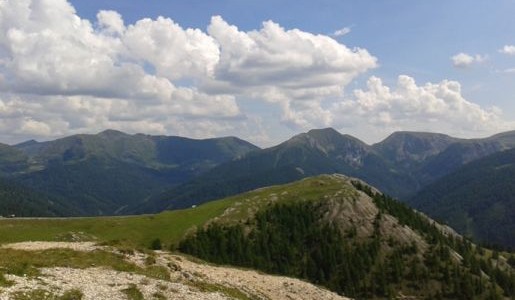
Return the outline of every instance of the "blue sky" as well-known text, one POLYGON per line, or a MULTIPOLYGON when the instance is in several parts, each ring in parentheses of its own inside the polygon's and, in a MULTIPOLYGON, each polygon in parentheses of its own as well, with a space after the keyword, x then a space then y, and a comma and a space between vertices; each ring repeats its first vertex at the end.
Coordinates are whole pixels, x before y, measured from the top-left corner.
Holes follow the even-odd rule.
MULTIPOLYGON (((169 17, 184 27, 205 29, 209 24, 211 16, 220 15, 227 21, 245 31, 258 29, 263 21, 271 20, 287 28, 297 28, 309 32, 328 35, 344 27, 351 27, 351 34, 336 39, 351 47, 357 46, 365 48, 378 57, 382 66, 378 73, 414 73, 423 81, 435 81, 452 74, 456 79, 467 79, 466 73, 454 71, 449 63, 449 57, 460 52, 477 53, 498 57, 497 51, 506 44, 515 43, 515 0, 489 1, 413 1, 403 0, 381 1, 347 1, 343 0, 307 1, 165 1, 149 3, 148 1, 71 1, 80 15, 93 20, 100 9, 111 9, 120 12, 127 23, 133 23, 143 18, 169 17)), ((515 68, 514 59, 499 59, 495 65, 500 67, 511 62, 515 68)))
POLYGON ((109 127, 132 133, 182 135, 200 138, 225 135, 235 135, 263 146, 272 145, 309 128, 330 126, 371 143, 378 141, 396 130, 436 131, 462 137, 479 137, 515 128, 515 46, 515 0, 485 1, 201 1, 64 1, 7 1, 0 13, 5 21, 0 23, 0 128, 6 139, 0 142, 14 143, 27 138, 48 139, 74 133, 95 132, 109 127), (42 17, 9 18, 14 12, 42 17), (51 20, 64 20, 57 26, 51 20), (86 22, 77 25, 73 18, 86 22))

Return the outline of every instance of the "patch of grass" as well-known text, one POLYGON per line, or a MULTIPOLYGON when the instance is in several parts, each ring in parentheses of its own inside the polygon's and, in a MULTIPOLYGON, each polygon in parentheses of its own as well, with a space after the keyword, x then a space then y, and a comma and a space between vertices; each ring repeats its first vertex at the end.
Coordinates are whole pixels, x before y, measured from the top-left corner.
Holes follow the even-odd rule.
POLYGON ((225 286, 216 284, 209 283, 202 281, 195 281, 190 284, 203 292, 220 293, 232 299, 245 300, 253 300, 258 298, 248 296, 247 294, 235 288, 225 286))
POLYGON ((145 265, 150 266, 156 264, 156 257, 154 253, 150 253, 145 259, 145 265))
POLYGON ((162 244, 161 239, 157 238, 153 240, 152 241, 150 247, 150 249, 155 250, 161 250, 163 248, 162 244))
POLYGON ((81 291, 76 289, 72 289, 67 291, 61 296, 57 299, 62 300, 82 300, 84 296, 82 292, 81 291))
POLYGON ((152 295, 153 299, 160 300, 165 300, 167 299, 163 294, 159 292, 156 292, 152 295))
POLYGON ((134 272, 139 271, 137 266, 124 260, 122 256, 109 252, 97 250, 90 252, 81 252, 68 249, 52 249, 41 251, 29 251, 6 249, 0 249, 0 267, 4 268, 6 272, 12 274, 20 276, 34 276, 39 274, 36 268, 51 267, 61 267, 84 268, 95 266, 105 266, 115 270, 121 271, 134 272))
POLYGON ((166 267, 153 265, 145 268, 141 273, 143 275, 157 279, 168 281, 170 280, 170 275, 168 270, 166 267))
POLYGON ((4 273, 0 271, 0 287, 8 287, 13 285, 14 283, 14 282, 5 278, 5 274, 4 273))
POLYGON ((56 295, 46 290, 42 289, 33 289, 35 290, 25 291, 18 291, 12 294, 11 297, 12 300, 54 300, 58 299, 56 295))
POLYGON ((135 284, 131 284, 128 288, 122 290, 122 292, 126 295, 129 300, 144 300, 144 297, 140 290, 139 290, 135 284))
POLYGON ((81 252, 68 249, 53 249, 42 251, 29 251, 6 249, 0 249, 0 268, 6 273, 21 276, 35 276, 39 275, 38 268, 51 267, 58 267, 83 268, 103 266, 114 270, 135 273, 161 280, 170 280, 170 276, 166 267, 152 265, 145 268, 138 267, 134 264, 124 260, 123 256, 114 253, 98 250, 90 252, 81 252))
POLYGON ((2 255, 0 258, 0 265, 5 272, 6 273, 18 276, 23 276, 34 277, 40 275, 39 270, 33 266, 28 262, 22 259, 14 261, 7 260, 7 256, 3 256, 2 252, 0 250, 0 255, 2 255))

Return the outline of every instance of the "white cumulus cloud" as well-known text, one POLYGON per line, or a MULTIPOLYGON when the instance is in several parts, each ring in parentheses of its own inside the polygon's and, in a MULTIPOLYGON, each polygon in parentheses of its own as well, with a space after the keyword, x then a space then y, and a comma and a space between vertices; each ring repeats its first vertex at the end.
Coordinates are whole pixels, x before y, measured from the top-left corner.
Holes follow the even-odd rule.
POLYGON ((230 25, 218 16, 213 17, 208 29, 209 34, 215 39, 222 49, 220 60, 215 69, 216 80, 228 82, 242 86, 264 86, 271 85, 289 89, 339 85, 346 85, 359 74, 376 67, 376 58, 371 55, 364 49, 351 49, 327 36, 313 34, 296 29, 286 30, 276 23, 269 21, 263 23, 263 28, 258 31, 242 32, 235 25, 230 25))
POLYGON ((344 27, 340 29, 335 31, 332 36, 339 37, 349 34, 351 32, 351 28, 349 27, 344 27))
POLYGON ((220 50, 214 39, 199 29, 184 29, 172 20, 168 18, 159 17, 155 20, 147 19, 140 20, 133 25, 129 26, 123 38, 123 43, 126 47, 131 57, 150 64, 155 68, 157 75, 173 80, 187 78, 201 78, 205 76, 212 76, 213 71, 219 60, 220 50))
POLYGON ((122 17, 118 12, 114 11, 108 11, 102 10, 97 14, 97 18, 100 28, 111 34, 115 34, 122 35, 125 30, 125 26, 122 17))
POLYGON ((501 53, 502 53, 510 55, 515 55, 515 45, 506 45, 498 51, 501 53))
POLYGON ((347 131, 357 131, 356 133, 368 140, 375 140, 397 130, 407 130, 441 132, 458 136, 475 137, 479 134, 491 134, 511 128, 515 124, 504 121, 502 117, 502 112, 497 108, 484 108, 464 98, 461 91, 461 86, 458 82, 446 80, 436 83, 429 83, 422 85, 417 85, 414 79, 405 75, 400 75, 396 86, 392 88, 383 84, 382 80, 376 77, 371 77, 368 81, 366 90, 359 89, 354 91, 353 96, 335 104, 332 110, 334 114, 334 126, 347 131), (356 128, 353 124, 362 124, 361 128, 356 128))
POLYGON ((454 67, 461 68, 466 68, 476 63, 480 63, 484 62, 487 58, 484 56, 478 54, 474 55, 472 55, 465 53, 460 53, 451 57, 452 62, 454 67))
POLYGON ((207 31, 222 48, 219 62, 216 66, 213 78, 205 82, 204 88, 213 93, 231 93, 278 104, 282 111, 282 121, 292 127, 307 127, 328 124, 331 117, 317 109, 326 98, 340 96, 343 88, 359 75, 377 66, 377 59, 364 49, 357 48, 351 49, 327 36, 313 34, 296 29, 286 30, 278 24, 271 21, 264 22, 262 29, 246 32, 240 31, 236 26, 230 25, 218 16, 212 19, 207 31))
MULTIPOLYGON (((455 131, 471 132, 503 127, 499 110, 481 108, 462 97, 459 83, 448 81, 418 86, 411 77, 401 76, 395 89, 386 86, 376 77, 370 78, 367 89, 348 94, 349 84, 362 75, 378 66, 377 59, 365 49, 349 47, 332 38, 349 33, 351 28, 343 28, 330 35, 315 34, 297 29, 288 29, 272 21, 266 21, 256 30, 243 31, 218 16, 213 16, 207 29, 185 28, 167 17, 145 18, 128 25, 117 11, 100 10, 94 20, 82 19, 67 0, 28 0, 0 1, 0 133, 5 139, 0 142, 19 141, 26 138, 50 138, 75 133, 99 131, 108 128, 131 132, 183 135, 200 138, 232 134, 269 142, 263 123, 279 116, 282 125, 295 130, 329 126, 349 128, 348 132, 363 127, 371 130, 359 136, 400 129, 420 129, 442 131, 451 128, 455 131)), ((485 56, 460 53, 452 58, 455 67, 466 67, 486 60, 485 56)), ((277 130, 272 126, 267 124, 267 130, 277 130)))
POLYGON ((121 128, 141 128, 141 131, 166 132, 179 128, 190 128, 191 132, 210 134, 240 129, 243 121, 260 119, 251 112, 242 112, 238 103, 250 98, 275 104, 276 109, 280 110, 284 124, 303 127, 330 123, 332 116, 321 107, 326 98, 341 96, 343 88, 359 75, 375 67, 377 59, 361 48, 351 49, 328 36, 314 34, 297 29, 286 29, 271 21, 264 22, 261 29, 245 32, 228 23, 219 16, 213 17, 207 29, 184 28, 169 18, 142 19, 132 24, 125 24, 123 16, 115 11, 100 10, 92 21, 78 16, 73 6, 65 0, 42 1, 32 0, 0 1, 0 98, 4 113, 10 117, 0 125, 0 131, 5 132, 17 127, 20 135, 52 136, 75 132, 95 130, 99 127, 121 128), (181 127, 179 120, 192 123, 181 127))

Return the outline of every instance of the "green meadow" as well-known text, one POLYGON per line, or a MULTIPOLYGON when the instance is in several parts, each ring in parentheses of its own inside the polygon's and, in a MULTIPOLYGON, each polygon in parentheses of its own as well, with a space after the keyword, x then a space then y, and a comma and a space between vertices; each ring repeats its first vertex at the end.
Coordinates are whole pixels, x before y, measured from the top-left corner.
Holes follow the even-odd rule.
POLYGON ((10 243, 26 241, 84 241, 91 240, 114 244, 148 248, 155 239, 160 239, 164 247, 168 247, 172 244, 177 244, 187 231, 196 226, 201 226, 211 219, 217 217, 226 222, 238 222, 247 218, 249 214, 262 208, 275 198, 279 198, 283 201, 318 199, 324 194, 330 192, 335 192, 343 188, 342 183, 328 176, 319 176, 289 184, 265 188, 220 200, 207 203, 194 208, 182 210, 167 211, 153 215, 102 217, 58 218, 26 218, 12 219, 6 218, 0 219, 0 243, 10 243), (229 207, 233 207, 228 214, 223 212, 229 207))
POLYGON ((210 203, 194 208, 184 210, 168 211, 154 215, 78 218, 66 218, 12 219, 5 218, 0 220, 0 243, 9 243, 27 241, 56 241, 91 240, 102 242, 111 242, 136 246, 148 247, 152 241, 158 238, 167 246, 178 241, 191 227, 201 225, 208 220, 221 214, 233 202, 229 199, 210 203))

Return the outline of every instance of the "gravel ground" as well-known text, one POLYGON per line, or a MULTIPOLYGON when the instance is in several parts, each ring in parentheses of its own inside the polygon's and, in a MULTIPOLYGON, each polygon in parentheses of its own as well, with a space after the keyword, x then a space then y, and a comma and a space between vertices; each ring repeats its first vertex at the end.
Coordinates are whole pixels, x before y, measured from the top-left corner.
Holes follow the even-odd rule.
POLYGON ((145 276, 100 268, 77 269, 65 268, 43 268, 42 275, 37 278, 31 279, 9 275, 6 276, 8 280, 14 280, 17 284, 8 288, 4 288, 0 296, 1 300, 8 300, 14 292, 21 291, 27 291, 35 289, 44 289, 58 295, 73 289, 80 290, 83 294, 83 300, 102 300, 127 299, 127 296, 121 291, 128 288, 132 285, 136 285, 138 289, 143 295, 145 299, 158 299, 156 293, 168 299, 187 300, 223 300, 228 298, 218 293, 204 293, 193 289, 185 284, 168 282, 145 277, 145 276))
MULTIPOLYGON (((0 288, 0 300, 7 300, 12 298, 13 293, 38 289, 43 289, 59 296, 66 291, 74 289, 82 291, 84 300, 107 300, 128 299, 122 291, 133 285, 144 295, 144 299, 210 300, 232 299, 220 292, 198 290, 199 283, 214 286, 238 290, 254 299, 282 300, 287 299, 312 300, 324 299, 331 300, 342 300, 347 299, 329 291, 300 280, 286 277, 267 275, 250 270, 216 266, 191 261, 185 257, 164 252, 155 251, 156 264, 169 268, 171 281, 159 280, 132 273, 115 271, 110 269, 95 267, 84 269, 62 268, 40 268, 41 274, 38 278, 29 278, 10 275, 6 275, 7 279, 16 282, 13 286, 0 288)), ((65 248, 77 251, 92 251, 96 249, 111 250, 111 248, 98 246, 91 242, 25 242, 5 245, 1 247, 12 249, 33 251, 57 248, 65 248)), ((143 253, 136 253, 132 255, 127 255, 126 259, 143 267, 147 255, 143 253)))
POLYGON ((279 300, 288 299, 311 300, 317 300, 321 299, 328 300, 340 300, 349 299, 304 281, 288 277, 268 275, 251 270, 244 270, 235 268, 221 267, 195 263, 181 256, 175 255, 163 254, 159 257, 169 263, 177 269, 172 275, 179 276, 194 276, 202 278, 206 281, 213 283, 232 287, 250 294, 261 299, 279 300))

